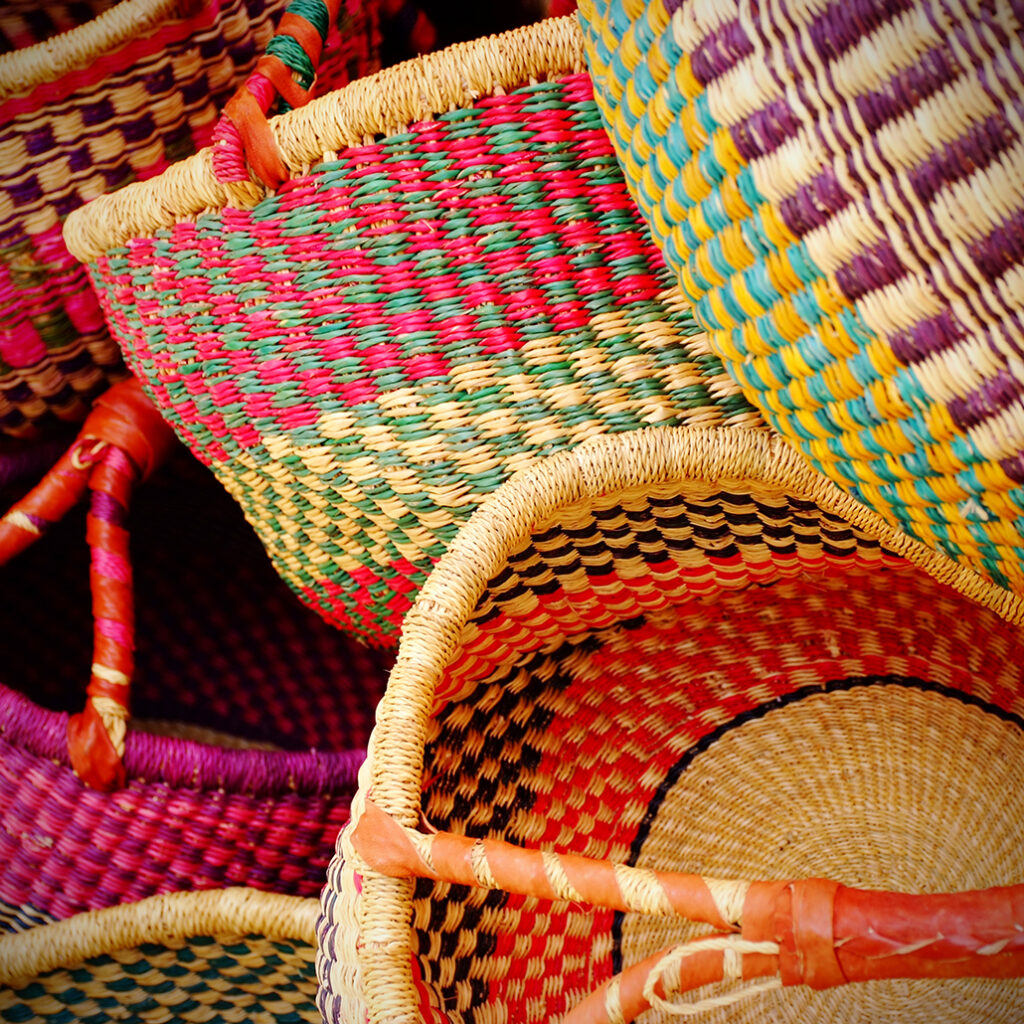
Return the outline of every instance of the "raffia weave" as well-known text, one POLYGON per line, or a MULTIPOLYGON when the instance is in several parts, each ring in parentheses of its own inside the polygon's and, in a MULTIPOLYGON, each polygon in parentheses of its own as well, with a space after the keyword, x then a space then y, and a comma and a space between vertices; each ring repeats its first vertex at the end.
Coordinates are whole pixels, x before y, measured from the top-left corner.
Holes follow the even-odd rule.
MULTIPOLYGON (((509 483, 474 516, 435 571, 409 617, 352 811, 358 821, 367 795, 406 825, 503 838, 519 845, 721 877, 830 876, 852 884, 930 891, 1019 882, 1023 875, 1019 764, 991 752, 1023 749, 1020 604, 895 530, 814 475, 783 446, 751 432, 663 429, 604 439, 543 463, 509 483), (979 603, 995 600, 1006 619, 979 603)), ((664 932, 631 915, 425 882, 389 879, 363 869, 345 830, 323 899, 321 1005, 329 1021, 554 1021, 624 966, 664 947, 664 932)), ((786 991, 771 1005, 720 1013, 716 1020, 1013 1020, 1022 995, 1018 982, 859 985, 821 996, 786 991)))
POLYGON ((1024 382, 1024 250, 1021 246, 1024 187, 1024 15, 1017 2, 953 2, 779 3, 583 0, 580 10, 597 97, 632 194, 727 370, 775 428, 798 444, 816 467, 893 523, 1005 587, 1024 593, 1024 409, 1021 399, 1024 382))
MULTIPOLYGON (((286 0, 205 0, 188 19, 181 16, 178 0, 126 0, 82 23, 97 5, 8 4, 0 14, 0 31, 14 52, 0 54, 0 303, 0 433, 29 437, 84 417, 90 401, 125 370, 85 274, 68 253, 61 238, 61 222, 82 203, 131 182, 149 178, 209 143, 221 109, 266 47, 286 0)), ((352 0, 341 22, 346 37, 334 36, 333 58, 321 71, 323 86, 336 86, 378 68, 375 5, 352 0)))
POLYGON ((415 592, 462 522, 511 472, 593 436, 658 424, 755 425, 759 419, 708 352, 626 192, 584 74, 576 20, 567 18, 468 45, 387 71, 274 122, 286 156, 319 144, 310 172, 292 160, 294 179, 248 208, 192 215, 212 172, 202 155, 161 180, 94 204, 68 225, 69 240, 86 257, 109 319, 133 369, 167 419, 238 500, 286 581, 330 621, 372 640, 394 637, 415 592), (161 230, 151 210, 165 202, 180 220, 161 230), (362 145, 348 138, 387 130, 389 135, 362 145), (322 156, 335 137, 349 146, 322 156), (137 225, 152 233, 128 237, 137 225))

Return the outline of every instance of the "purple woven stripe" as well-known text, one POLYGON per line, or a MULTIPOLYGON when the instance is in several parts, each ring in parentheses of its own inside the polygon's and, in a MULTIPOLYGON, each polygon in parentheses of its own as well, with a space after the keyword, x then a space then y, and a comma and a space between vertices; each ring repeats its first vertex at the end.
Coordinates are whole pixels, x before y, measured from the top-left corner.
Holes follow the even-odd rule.
MULTIPOLYGON (((129 779, 160 781, 170 786, 199 790, 222 790, 256 797, 276 795, 286 791, 305 796, 335 793, 353 789, 365 752, 361 750, 336 752, 286 752, 251 750, 225 750, 185 740, 129 732, 126 744, 125 765, 129 779)), ((69 765, 66 747, 67 714, 48 711, 4 687, 0 687, 0 734, 6 741, 35 755, 69 765)))
POLYGON ((910 171, 909 178, 919 201, 927 203, 936 190, 944 185, 982 169, 997 159, 1018 140, 1002 117, 993 117, 973 125, 950 146, 943 146, 929 155, 928 159, 910 171))
POLYGON ((731 21, 703 39, 690 56, 692 70, 697 80, 704 86, 725 73, 746 57, 754 52, 754 47, 746 33, 737 21, 731 21))
POLYGON ((91 492, 90 507, 90 513, 98 519, 123 528, 128 521, 128 513, 126 508, 109 494, 98 489, 91 492))
POLYGON ((243 884, 270 891, 313 897, 320 891, 337 832, 347 821, 354 788, 327 795, 301 795, 288 791, 260 796, 170 786, 161 781, 130 780, 126 788, 111 795, 84 788, 69 769, 0 740, 0 899, 17 905, 28 904, 57 917, 141 899, 159 893, 243 884))
POLYGON ((1017 453, 1016 455, 1000 461, 1000 465, 1009 478, 1017 484, 1024 484, 1024 453, 1017 453))
POLYGON ((1016 379, 1011 371, 1004 368, 989 376, 981 387, 966 397, 956 398, 948 403, 948 409, 957 425, 962 431, 973 427, 1004 410, 1012 403, 1024 395, 1024 384, 1016 379))
POLYGON ((948 307, 936 316, 916 323, 907 331, 893 335, 890 339, 890 346, 897 359, 909 366, 947 349, 965 337, 965 332, 948 307))
MULTIPOLYGON (((838 0, 823 11, 809 26, 809 34, 815 51, 829 63, 858 43, 884 23, 917 6, 917 0, 838 0)), ((795 40, 799 37, 789 36, 795 40)))
POLYGON ((917 105, 943 88, 955 78, 959 72, 946 48, 941 46, 924 53, 910 66, 888 77, 881 89, 855 97, 856 107, 869 133, 874 133, 882 125, 905 114, 917 105))
POLYGON ((986 237, 971 244, 969 248, 972 257, 989 282, 993 282, 1015 266, 1024 263, 1024 210, 1017 208, 1009 219, 1005 221, 986 237))
POLYGON ((895 282, 905 275, 906 271, 891 244, 884 240, 874 246, 866 248, 854 255, 850 262, 836 270, 836 281, 844 295, 853 301, 870 292, 895 282))
POLYGON ((801 126, 801 120, 784 96, 755 112, 745 121, 731 128, 731 134, 738 151, 748 162, 774 151, 790 137, 796 134, 801 126))
POLYGON ((851 200, 850 195, 843 190, 833 169, 829 167, 807 184, 799 187, 795 194, 784 199, 779 206, 780 215, 789 229, 799 237, 825 223, 837 212, 843 209, 851 200))

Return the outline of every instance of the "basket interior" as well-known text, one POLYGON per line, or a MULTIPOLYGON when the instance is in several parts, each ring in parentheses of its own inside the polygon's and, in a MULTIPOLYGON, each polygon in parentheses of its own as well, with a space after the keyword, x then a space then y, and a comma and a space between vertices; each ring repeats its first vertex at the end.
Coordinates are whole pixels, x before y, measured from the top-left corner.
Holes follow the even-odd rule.
MULTIPOLYGON (((1024 734, 1020 631, 810 502, 738 481, 683 481, 574 504, 536 524, 488 587, 438 688, 424 753, 422 814, 435 828, 657 868, 750 879, 825 876, 852 885, 919 891, 951 891, 1024 881, 1024 734)), ((618 970, 695 933, 693 926, 421 881, 411 908, 417 996, 434 1020, 475 1021, 554 1021, 618 970)), ((708 1013, 715 1021, 1016 1021, 1024 991, 1018 982, 881 982, 822 992, 790 990, 708 1013)), ((650 1010, 643 1022, 671 1019, 650 1010)))

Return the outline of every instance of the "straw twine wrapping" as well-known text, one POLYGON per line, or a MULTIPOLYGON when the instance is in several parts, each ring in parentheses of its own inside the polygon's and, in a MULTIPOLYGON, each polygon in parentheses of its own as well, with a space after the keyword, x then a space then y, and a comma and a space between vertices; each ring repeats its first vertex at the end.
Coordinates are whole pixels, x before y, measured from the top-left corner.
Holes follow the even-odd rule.
MULTIPOLYGON (((80 204, 132 181, 150 178, 208 143, 221 110, 270 39, 285 0, 206 0, 186 19, 182 0, 125 0, 86 23, 15 52, 0 54, 0 157, 5 168, 0 183, 0 432, 28 437, 84 417, 88 404, 110 381, 126 373, 116 346, 110 339, 86 275, 67 252, 61 236, 61 222, 80 204)), ((345 40, 336 36, 333 57, 322 70, 324 85, 339 84, 377 68, 374 5, 351 0, 344 22, 345 40)), ((37 31, 49 16, 54 28, 68 27, 63 15, 81 16, 84 10, 37 5, 18 23, 19 10, 5 10, 5 22, 20 44, 34 42, 13 21, 37 31)))
MULTIPOLYGON (((376 643, 392 639, 425 574, 481 498, 533 460, 601 433, 635 430, 652 424, 755 425, 760 421, 705 350, 626 192, 584 75, 568 74, 580 61, 578 31, 572 19, 535 26, 401 65, 272 122, 292 169, 331 148, 435 110, 433 118, 366 145, 350 145, 248 209, 227 208, 136 238, 96 258, 91 269, 114 329, 134 371, 167 419, 238 500, 287 582, 330 621, 376 643)), ((201 194, 196 182, 213 174, 203 154, 178 171, 95 204, 68 223, 68 236, 80 254, 129 231, 154 229, 165 207, 184 217, 216 196, 201 194)))
POLYGON ((1000 584, 1024 593, 1024 403, 1024 249, 1020 244, 1024 202, 1024 18, 1019 4, 959 2, 780 3, 583 0, 580 9, 598 100, 632 193, 728 371, 774 427, 798 444, 816 467, 895 524, 1000 584))
MULTIPOLYGON (((357 822, 367 795, 401 822, 616 860, 625 860, 658 788, 693 744, 777 699, 886 683, 954 701, 983 701, 983 731, 1002 727, 1004 710, 1021 715, 1019 600, 900 533, 819 476, 775 436, 740 430, 656 429, 596 440, 542 462, 506 484, 470 519, 430 577, 409 616, 353 807, 357 822)), ((350 1020, 367 1011, 371 1021, 556 1019, 617 968, 614 920, 580 908, 382 877, 361 865, 345 830, 323 899, 321 1004, 328 1021, 350 1020)), ((854 884, 886 882, 856 851, 856 835, 879 798, 897 815, 921 780, 913 763, 869 771, 876 796, 849 783, 851 859, 830 873, 854 884)), ((910 847, 891 829, 892 855, 909 857, 902 887, 931 887, 933 880, 916 852, 934 846, 941 813, 933 802, 920 811, 910 847)), ((1020 829, 1008 782, 965 782, 969 796, 997 792, 992 827, 1020 829)), ((808 807, 804 850, 825 868, 806 865, 796 875, 829 874, 820 803, 808 807)), ((1022 864, 988 859, 982 885, 1021 881, 1022 864)), ((655 867, 737 877, 708 859, 686 865, 665 856, 655 867)), ((949 756, 941 717, 931 719, 936 748, 929 772, 945 771, 949 756)), ((948 1002, 942 989, 913 988, 925 1020, 948 1002)), ((844 789, 825 764, 820 800, 843 802, 844 789)), ((723 824, 727 835, 743 837, 763 826, 764 814, 746 825, 723 824)), ((881 993, 880 1004, 908 1013, 914 1002, 881 993)), ((849 1016, 820 1019, 859 1019, 862 1005, 847 992, 849 1016)), ((1002 1005, 1017 1006, 1016 990, 997 989, 1002 1005)), ((940 799, 949 787, 930 783, 927 792, 940 799)), ((779 876, 770 862, 752 876, 779 876)))

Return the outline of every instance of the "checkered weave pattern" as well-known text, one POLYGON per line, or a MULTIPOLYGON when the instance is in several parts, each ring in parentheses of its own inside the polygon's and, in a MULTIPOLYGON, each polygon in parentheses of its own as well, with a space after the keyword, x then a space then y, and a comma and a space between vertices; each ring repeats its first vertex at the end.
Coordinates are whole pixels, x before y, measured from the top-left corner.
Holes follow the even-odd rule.
POLYGON ((140 1024, 171 1020, 187 1024, 208 1024, 246 1021, 255 1024, 296 1024, 316 1021, 313 928, 315 903, 234 887, 206 893, 187 893, 129 903, 106 912, 84 914, 55 923, 25 908, 0 906, 0 920, 14 916, 22 926, 15 935, 0 935, 0 1020, 7 1024, 120 1021, 140 1024))
MULTIPOLYGON (((84 271, 67 252, 60 233, 63 219, 82 203, 132 181, 148 179, 209 142, 220 111, 269 42, 285 0, 206 0, 187 18, 169 0, 129 0, 65 36, 0 56, 0 150, 6 170, 0 176, 0 432, 29 438, 83 417, 91 400, 125 370, 84 271)), ((322 87, 331 88, 377 68, 376 6, 350 0, 334 37, 333 59, 321 72, 322 87)), ((28 28, 41 33, 66 26, 66 15, 89 15, 89 5, 32 6, 32 10, 4 9, 4 25, 19 46, 28 28)))
POLYGON ((985 5, 956 1, 936 7, 916 0, 754 5, 738 2, 583 0, 580 11, 599 104, 632 193, 728 371, 774 427, 798 444, 819 470, 908 532, 1018 593, 1024 593, 1024 370, 1024 249, 1021 244, 1024 168, 1024 9, 1014 1, 985 5))
POLYGON ((7 1024, 64 1024, 68 1021, 113 1020, 127 1024, 150 1024, 155 1019, 192 1024, 226 1024, 235 1020, 258 1024, 315 1024, 320 1020, 315 1003, 316 983, 313 946, 287 941, 271 942, 255 937, 240 936, 219 941, 204 936, 171 946, 150 945, 97 957, 65 969, 55 970, 14 988, 0 988, 0 1020, 7 1024))
MULTIPOLYGON (((353 806, 355 824, 373 801, 411 829, 504 840, 521 847, 722 878, 836 877, 845 883, 933 892, 1020 882, 1024 859, 1014 852, 1022 821, 1020 792, 1003 772, 1008 762, 980 751, 1024 750, 1021 630, 957 589, 976 587, 978 579, 901 534, 810 472, 792 451, 749 431, 667 429, 610 437, 537 465, 505 486, 462 530, 411 611, 353 806), (756 746, 725 754, 754 727, 756 746)), ((684 921, 443 882, 384 877, 364 864, 349 827, 342 834, 321 904, 322 1006, 327 1021, 534 1022, 558 1020, 623 968, 700 931, 684 921)), ((932 981, 776 993, 778 1000, 710 1013, 715 1022, 912 1020, 1013 1021, 1022 985, 970 980, 948 986, 932 981)), ((1020 623, 1018 603, 1002 608, 1020 623)))
POLYGON ((134 373, 177 432, 238 500, 287 582, 330 621, 373 642, 393 639, 418 587, 465 517, 513 472, 550 453, 601 433, 629 431, 651 424, 757 424, 759 419, 711 355, 626 193, 585 75, 572 73, 488 97, 374 142, 345 149, 250 208, 209 214, 108 251, 90 266, 105 309, 134 373))

